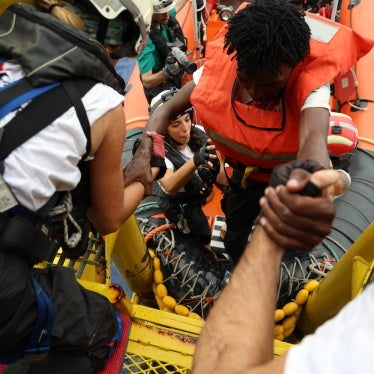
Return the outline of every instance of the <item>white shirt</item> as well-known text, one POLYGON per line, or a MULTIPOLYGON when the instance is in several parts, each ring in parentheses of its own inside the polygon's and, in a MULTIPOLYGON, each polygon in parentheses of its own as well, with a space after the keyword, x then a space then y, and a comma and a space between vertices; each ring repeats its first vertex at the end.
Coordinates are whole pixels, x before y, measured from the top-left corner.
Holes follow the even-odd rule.
POLYGON ((368 285, 364 292, 346 305, 336 316, 319 327, 314 334, 306 336, 299 344, 294 346, 289 350, 285 367, 285 374, 365 374, 374 372, 373 356, 374 350, 374 283, 368 285))
MULTIPOLYGON (((77 164, 85 153, 87 141, 73 106, 60 117, 55 120, 48 126, 16 149, 4 161, 5 170, 2 176, 20 203, 30 210, 35 211, 44 205, 56 191, 65 191, 73 189, 78 183, 81 177, 77 164)), ((110 87, 98 82, 82 99, 91 126, 104 114, 124 101, 124 97, 110 87)), ((24 74, 20 66, 9 62, 4 62, 2 72, 7 74, 0 76, 0 87, 22 78, 24 74)), ((16 112, 12 112, 0 120, 0 127, 3 127, 15 116, 16 112)))
MULTIPOLYGON (((183 150, 177 150, 182 156, 185 160, 186 162, 194 156, 194 154, 188 145, 187 145, 185 149, 183 150)), ((172 162, 171 160, 166 157, 165 158, 165 163, 167 168, 172 170, 175 171, 175 167, 172 162)))

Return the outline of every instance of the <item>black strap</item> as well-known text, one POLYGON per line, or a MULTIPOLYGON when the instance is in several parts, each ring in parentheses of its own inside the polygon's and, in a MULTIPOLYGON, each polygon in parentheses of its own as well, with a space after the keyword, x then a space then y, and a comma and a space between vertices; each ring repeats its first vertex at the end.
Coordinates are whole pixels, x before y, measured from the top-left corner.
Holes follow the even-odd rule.
POLYGON ((86 152, 82 159, 86 158, 90 152, 91 148, 91 132, 90 125, 86 110, 83 104, 81 99, 82 95, 79 91, 74 81, 69 80, 62 83, 70 99, 74 106, 79 120, 87 140, 86 152))
POLYGON ((15 97, 19 96, 24 93, 34 88, 30 82, 26 79, 21 79, 15 84, 0 92, 0 105, 2 105, 15 97))
MULTIPOLYGON (((5 126, 0 145, 0 160, 4 160, 12 151, 29 139, 51 123, 69 109, 73 104, 75 107, 84 131, 87 137, 87 127, 88 119, 82 119, 80 104, 83 108, 80 98, 94 86, 97 82, 93 80, 85 79, 75 79, 72 83, 76 89, 75 94, 70 88, 71 84, 64 82, 62 86, 57 87, 34 99, 27 107, 22 110, 5 126)), ((90 145, 90 138, 87 138, 87 145, 90 145)))
POLYGON ((55 241, 51 241, 41 230, 32 223, 20 217, 16 216, 7 218, 1 215, 2 227, 0 234, 0 242, 1 250, 8 251, 25 259, 31 266, 43 260, 52 261, 60 245, 55 241))

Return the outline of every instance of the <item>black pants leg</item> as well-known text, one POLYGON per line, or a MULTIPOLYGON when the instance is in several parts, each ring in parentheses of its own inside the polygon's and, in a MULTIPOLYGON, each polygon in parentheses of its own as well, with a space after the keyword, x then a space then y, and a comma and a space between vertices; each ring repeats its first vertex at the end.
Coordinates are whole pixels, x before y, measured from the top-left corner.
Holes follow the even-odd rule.
POLYGON ((267 185, 266 183, 250 183, 247 189, 243 189, 240 184, 232 184, 226 189, 222 203, 222 208, 226 217, 227 231, 224 240, 225 249, 231 256, 235 264, 238 262, 245 247, 254 222, 260 211, 259 200, 262 196, 267 185))

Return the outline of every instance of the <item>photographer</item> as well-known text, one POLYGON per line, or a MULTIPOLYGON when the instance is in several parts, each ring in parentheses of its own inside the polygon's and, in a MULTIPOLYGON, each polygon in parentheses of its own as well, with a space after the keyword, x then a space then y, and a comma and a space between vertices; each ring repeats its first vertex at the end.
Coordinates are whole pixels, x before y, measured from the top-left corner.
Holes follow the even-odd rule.
POLYGON ((153 8, 154 12, 152 18, 151 29, 147 45, 138 57, 138 63, 140 72, 140 76, 148 103, 150 104, 153 97, 165 90, 175 87, 180 88, 183 74, 184 73, 183 64, 178 63, 178 61, 171 53, 172 50, 180 52, 179 57, 186 51, 186 39, 178 22, 175 17, 176 13, 175 6, 175 0, 153 0, 153 8))

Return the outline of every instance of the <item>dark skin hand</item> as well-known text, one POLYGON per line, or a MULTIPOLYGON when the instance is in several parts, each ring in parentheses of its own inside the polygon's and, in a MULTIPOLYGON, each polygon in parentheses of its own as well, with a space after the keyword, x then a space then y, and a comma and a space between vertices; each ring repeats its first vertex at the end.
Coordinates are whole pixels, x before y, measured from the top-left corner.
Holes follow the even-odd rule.
POLYGON ((145 188, 145 195, 147 196, 152 193, 152 188, 153 180, 152 176, 150 163, 152 155, 152 150, 153 144, 152 139, 148 136, 143 134, 141 145, 139 146, 130 163, 123 169, 124 185, 125 187, 136 181, 137 181, 143 184, 145 188))
POLYGON ((161 135, 165 133, 168 126, 179 114, 191 107, 190 96, 195 86, 194 82, 192 81, 183 86, 178 93, 162 105, 159 106, 149 119, 142 137, 141 143, 138 148, 133 158, 123 171, 125 187, 126 186, 137 180, 145 186, 145 195, 151 195, 153 179, 151 173, 150 162, 152 154, 152 139, 146 135, 146 131, 154 131, 161 135))
POLYGON ((296 193, 303 189, 310 178, 311 174, 301 169, 296 169, 290 174, 290 178, 286 186, 280 185, 275 188, 268 187, 265 192, 265 196, 260 199, 260 203, 262 211, 262 216, 259 222, 266 232, 269 237, 283 247, 293 250, 310 250, 320 243, 321 238, 327 235, 331 232, 331 228, 332 221, 335 215, 335 209, 331 201, 324 196, 316 198, 301 196, 296 193))

